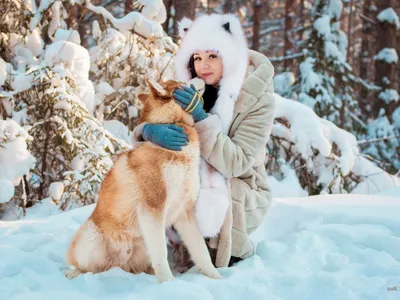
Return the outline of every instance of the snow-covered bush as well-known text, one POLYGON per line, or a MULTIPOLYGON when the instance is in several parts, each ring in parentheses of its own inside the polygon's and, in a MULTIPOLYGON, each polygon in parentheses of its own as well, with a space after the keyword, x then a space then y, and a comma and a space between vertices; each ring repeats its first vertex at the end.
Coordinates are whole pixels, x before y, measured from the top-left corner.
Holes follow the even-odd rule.
MULTIPOLYGON (((4 203, 10 201, 14 197, 15 189, 14 187, 19 185, 24 182, 23 176, 28 174, 30 169, 32 168, 35 162, 35 159, 27 149, 26 140, 32 140, 31 136, 13 120, 5 120, 7 121, 0 120, 0 203, 4 203)), ((22 200, 26 201, 26 195, 19 195, 22 200)))
POLYGON ((383 188, 391 187, 396 184, 400 184, 399 180, 385 172, 360 154, 358 144, 354 135, 338 127, 329 121, 318 117, 312 109, 305 105, 296 101, 284 98, 274 93, 276 101, 275 121, 268 146, 267 161, 268 173, 275 177, 270 179, 275 186, 277 182, 290 181, 292 187, 297 186, 298 191, 294 195, 298 196, 307 195, 341 193, 348 193, 353 191, 376 192, 383 188), (374 182, 378 182, 378 187, 369 187, 374 182))
MULTIPOLYGON (((171 76, 170 55, 176 46, 172 43, 170 38, 163 36, 160 23, 146 19, 138 12, 132 12, 121 19, 114 19, 103 7, 95 7, 88 1, 84 2, 85 7, 101 15, 108 27, 102 31, 94 25, 95 44, 88 50, 81 46, 78 32, 68 28, 64 20, 66 11, 64 5, 71 4, 71 1, 42 1, 37 9, 34 2, 13 1, 15 5, 8 9, 8 18, 2 17, 0 27, 6 29, 1 34, 0 83, 0 117, 25 127, 32 139, 28 142, 29 152, 37 159, 28 177, 27 185, 24 189, 27 195, 28 207, 48 196, 59 204, 62 209, 67 209, 73 206, 89 204, 96 201, 97 192, 104 175, 112 165, 112 156, 130 147, 123 139, 117 138, 105 128, 103 122, 108 125, 119 120, 133 129, 138 112, 136 94, 145 90, 144 81, 145 76, 171 76), (124 107, 125 115, 121 115, 120 107, 124 107), (137 68, 127 71, 130 64, 137 68), (13 27, 16 22, 20 28, 13 27)), ((0 1, 1 7, 7 3, 0 1)), ((106 126, 112 130, 116 126, 106 126)), ((78 5, 84 1, 75 1, 78 5)), ((7 195, 7 201, 13 196, 7 195)), ((14 198, 18 205, 22 204, 14 198)))

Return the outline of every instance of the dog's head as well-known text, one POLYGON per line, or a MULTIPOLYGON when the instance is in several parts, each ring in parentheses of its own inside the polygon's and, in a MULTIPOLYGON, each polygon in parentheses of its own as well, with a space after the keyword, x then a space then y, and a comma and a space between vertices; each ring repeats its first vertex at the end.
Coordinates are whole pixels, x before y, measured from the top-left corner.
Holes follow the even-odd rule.
POLYGON ((194 124, 193 118, 181 108, 181 106, 176 103, 173 97, 173 91, 181 86, 181 82, 170 80, 160 83, 150 79, 146 80, 150 89, 150 94, 141 94, 138 96, 140 101, 145 105, 141 113, 138 123, 146 122, 153 123, 165 123, 169 124, 181 122, 185 123, 191 126, 194 124))

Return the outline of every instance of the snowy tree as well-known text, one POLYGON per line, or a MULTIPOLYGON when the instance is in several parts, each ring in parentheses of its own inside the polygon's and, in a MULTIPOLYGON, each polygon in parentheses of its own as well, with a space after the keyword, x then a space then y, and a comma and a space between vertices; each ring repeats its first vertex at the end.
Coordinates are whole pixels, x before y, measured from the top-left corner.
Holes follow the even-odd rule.
POLYGON ((312 109, 296 101, 284 98, 274 93, 276 102, 275 119, 270 141, 267 146, 267 168, 270 175, 269 179, 274 186, 279 185, 284 186, 288 184, 296 191, 292 196, 343 193, 349 193, 355 190, 359 192, 380 191, 374 184, 378 183, 381 188, 392 186, 394 181, 392 176, 376 166, 374 162, 369 161, 361 155, 356 136, 338 127, 330 121, 318 117, 312 109))
MULTIPOLYGON (((33 205, 37 201, 49 196, 63 209, 95 202, 98 189, 103 177, 112 165, 112 156, 129 148, 129 128, 133 129, 140 108, 137 99, 137 93, 146 92, 145 77, 152 77, 163 80, 172 78, 172 64, 171 57, 177 46, 162 31, 159 18, 162 5, 146 11, 146 5, 141 6, 142 13, 135 11, 118 20, 103 8, 95 6, 88 1, 42 1, 37 8, 35 2, 14 1, 8 7, 4 0, 0 8, 7 8, 2 15, 0 25, 2 29, 0 47, 0 110, 2 119, 14 121, 27 131, 29 153, 37 160, 29 173, 29 168, 23 171, 28 181, 23 191, 27 194, 27 206, 33 205), (81 5, 102 17, 103 29, 98 22, 93 22, 93 40, 89 51, 80 45, 81 41, 79 33, 66 25, 66 5, 81 5)), ((19 206, 23 204, 15 194, 14 199, 19 206)), ((6 165, 1 159, 0 164, 3 169, 6 165)))
POLYGON ((339 21, 343 5, 341 0, 334 0, 330 1, 322 0, 317 0, 313 12, 314 22, 311 28, 307 34, 308 38, 305 44, 305 59, 300 65, 300 86, 299 101, 308 105, 319 115, 352 132, 357 133, 366 130, 366 126, 360 118, 360 111, 357 102, 354 98, 353 93, 353 85, 360 81, 354 74, 350 65, 346 62, 347 40, 346 34, 340 30, 340 23, 339 21))
POLYGON ((399 60, 396 48, 396 33, 400 28, 400 20, 394 9, 390 6, 393 1, 378 1, 378 12, 376 17, 377 23, 376 27, 377 53, 373 58, 375 61, 375 83, 381 88, 375 95, 371 110, 374 119, 369 122, 368 129, 367 139, 373 141, 363 145, 363 151, 381 162, 385 168, 396 174, 400 168, 400 128, 398 123, 399 117, 399 96, 396 77, 396 66, 399 60))

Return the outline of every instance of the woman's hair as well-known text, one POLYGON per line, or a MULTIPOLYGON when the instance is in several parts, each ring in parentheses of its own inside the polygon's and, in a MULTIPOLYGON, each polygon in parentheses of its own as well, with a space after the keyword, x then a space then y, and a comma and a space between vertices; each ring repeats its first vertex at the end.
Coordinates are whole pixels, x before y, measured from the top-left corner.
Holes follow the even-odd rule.
POLYGON ((191 74, 191 79, 195 78, 196 76, 197 78, 197 74, 195 70, 194 61, 194 55, 191 55, 188 65, 188 68, 191 74))

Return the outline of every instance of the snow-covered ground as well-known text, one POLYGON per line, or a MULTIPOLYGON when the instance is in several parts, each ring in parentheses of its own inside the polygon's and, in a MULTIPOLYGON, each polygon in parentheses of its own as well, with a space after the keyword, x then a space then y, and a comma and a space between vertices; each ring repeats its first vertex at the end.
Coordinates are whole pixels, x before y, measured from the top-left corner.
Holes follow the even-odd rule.
MULTIPOLYGON (((42 218, 0 222, 0 299, 14 300, 59 299, 189 299, 193 300, 222 299, 297 299, 336 299, 340 300, 353 299, 400 299, 400 188, 396 187, 378 195, 332 195, 296 198, 278 198, 274 200, 265 223, 264 241, 257 247, 257 255, 240 263, 233 267, 220 269, 224 280, 211 280, 191 270, 170 283, 159 284, 154 276, 145 274, 133 275, 116 268, 101 274, 86 274, 72 280, 66 279, 63 275, 65 264, 64 255, 70 239, 77 228, 90 214, 94 206, 81 207, 65 213, 42 218)), ((36 213, 30 212, 31 218, 43 211, 44 207, 36 213)))

